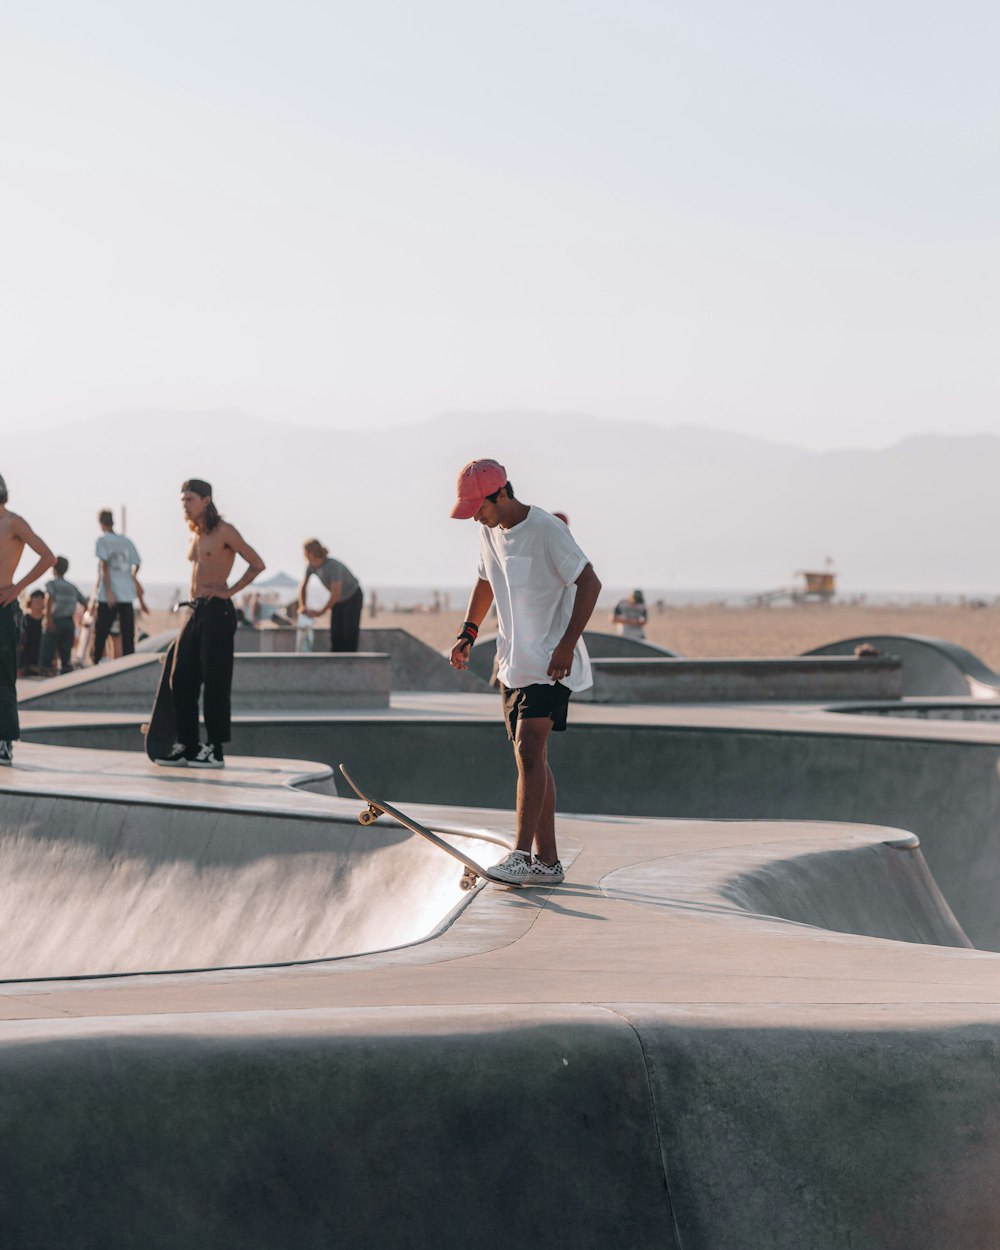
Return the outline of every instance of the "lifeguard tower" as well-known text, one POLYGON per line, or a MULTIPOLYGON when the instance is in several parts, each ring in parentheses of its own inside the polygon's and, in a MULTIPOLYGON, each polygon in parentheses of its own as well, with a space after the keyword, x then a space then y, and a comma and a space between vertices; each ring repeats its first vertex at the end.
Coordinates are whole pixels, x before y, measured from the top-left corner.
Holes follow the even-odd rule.
POLYGON ((832 560, 828 558, 823 569, 819 571, 807 570, 800 570, 794 575, 801 580, 798 584, 748 596, 746 600, 754 606, 769 606, 780 602, 825 604, 832 602, 836 594, 836 580, 837 574, 832 560))

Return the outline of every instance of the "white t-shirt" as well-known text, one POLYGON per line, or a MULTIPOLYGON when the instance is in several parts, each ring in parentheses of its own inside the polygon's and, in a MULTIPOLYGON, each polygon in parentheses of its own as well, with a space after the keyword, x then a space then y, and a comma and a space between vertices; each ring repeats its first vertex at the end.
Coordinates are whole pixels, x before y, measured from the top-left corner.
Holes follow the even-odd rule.
MULTIPOLYGON (((131 569, 140 564, 140 557, 134 545, 128 537, 113 533, 103 533, 98 539, 96 545, 96 553, 99 560, 107 563, 111 590, 119 602, 132 603, 137 593, 131 569)), ((101 604, 109 601, 102 571, 99 570, 97 599, 101 604)))
MULTIPOLYGON (((575 602, 577 578, 589 562, 566 525, 538 507, 532 506, 525 520, 509 530, 480 526, 481 548, 478 575, 493 588, 498 620, 498 680, 510 689, 536 684, 555 685, 547 672, 553 651, 567 629, 575 602)), ((590 688, 592 679, 589 657, 581 637, 577 644, 570 673, 561 683, 575 692, 590 688)))

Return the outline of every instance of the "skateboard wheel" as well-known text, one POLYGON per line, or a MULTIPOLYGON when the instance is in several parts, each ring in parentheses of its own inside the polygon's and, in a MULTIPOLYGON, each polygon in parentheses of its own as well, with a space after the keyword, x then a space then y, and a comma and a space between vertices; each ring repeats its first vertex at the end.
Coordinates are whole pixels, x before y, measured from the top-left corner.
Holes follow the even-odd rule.
POLYGON ((374 823, 377 818, 377 815, 368 810, 364 810, 358 814, 358 819, 361 824, 366 826, 374 823))
POLYGON ((463 891, 468 891, 475 888, 478 877, 473 873, 466 871, 463 875, 460 881, 460 886, 463 891))

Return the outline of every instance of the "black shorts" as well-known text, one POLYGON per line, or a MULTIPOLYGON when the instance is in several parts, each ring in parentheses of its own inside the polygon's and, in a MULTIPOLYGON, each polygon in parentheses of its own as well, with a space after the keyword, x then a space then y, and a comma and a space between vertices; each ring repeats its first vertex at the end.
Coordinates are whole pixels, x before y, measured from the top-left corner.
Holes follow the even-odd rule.
POLYGON ((567 727, 567 714, 571 691, 557 681, 554 685, 535 684, 522 688, 508 688, 501 683, 503 710, 509 738, 513 743, 518 719, 551 718, 553 731, 565 731, 567 727))

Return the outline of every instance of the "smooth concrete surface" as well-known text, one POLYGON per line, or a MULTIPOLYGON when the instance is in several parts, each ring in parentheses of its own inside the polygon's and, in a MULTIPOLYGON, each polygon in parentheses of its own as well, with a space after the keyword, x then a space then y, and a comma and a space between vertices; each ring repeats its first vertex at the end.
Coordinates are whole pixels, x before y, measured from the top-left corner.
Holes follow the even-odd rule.
POLYGON ((853 655, 856 647, 864 643, 874 644, 883 655, 898 656, 903 665, 902 694, 907 697, 938 696, 970 696, 981 699, 997 699, 1000 695, 1000 677, 976 656, 964 648, 947 640, 918 635, 885 635, 873 634, 839 640, 807 652, 809 656, 828 655, 853 655))
MULTIPOLYGON (((925 939, 961 936, 919 863, 919 850, 904 830, 810 822, 563 818, 560 830, 571 868, 564 887, 534 892, 484 887, 434 939, 410 947, 301 967, 0 985, 0 1158, 5 1244, 77 1246, 619 1246, 705 1250, 721 1247, 983 1249, 1000 1241, 1000 1212, 992 1183, 1000 1142, 1000 956, 925 939), (891 929, 894 940, 825 927, 848 922, 852 906, 867 928, 891 929), (816 884, 829 869, 841 901, 824 899, 816 884), (807 920, 785 916, 793 903, 807 920)), ((21 743, 14 768, 0 776, 0 799, 67 793, 98 805, 111 793, 191 813, 233 805, 349 815, 357 803, 287 789, 296 774, 321 778, 323 769, 276 766, 268 785, 257 761, 233 760, 247 775, 196 774, 172 782, 112 753, 72 752, 21 743)), ((470 837, 510 837, 511 813, 413 807, 418 817, 470 837)))
MULTIPOLYGON (((221 773, 158 769, 142 756, 90 751, 27 751, 27 763, 5 774, 0 819, 0 881, 4 884, 0 918, 0 976, 2 980, 281 963, 346 956, 423 940, 468 897, 459 888, 462 867, 387 819, 365 828, 355 820, 361 803, 333 815, 324 801, 284 787, 327 780, 330 770, 288 761, 232 760, 221 773)), ((459 837, 458 843, 487 867, 505 852, 496 842, 459 837)))
POLYGON ((684 703, 750 701, 807 701, 857 699, 897 699, 901 693, 901 662, 897 659, 858 660, 838 657, 804 658, 773 659, 592 659, 593 687, 577 696, 579 700, 603 703, 684 703))
MULTIPOLYGON (((1000 951, 1000 727, 990 724, 917 721, 784 707, 609 707, 571 705, 569 733, 552 735, 550 747, 561 810, 612 815, 714 819, 818 819, 890 825, 917 833, 934 878, 975 946, 1000 951)), ((499 719, 499 698, 495 695, 396 698, 392 709, 322 718, 240 717, 234 728, 234 751, 263 756, 273 753, 325 762, 364 761, 357 769, 380 791, 413 802, 499 807, 510 804, 516 780, 512 753, 499 719)), ((100 726, 82 717, 25 714, 23 732, 29 740, 62 745, 102 745, 126 749, 138 743, 138 722, 123 718, 100 726)))
MULTIPOLYGON (((388 706, 390 690, 390 665, 388 656, 361 652, 352 654, 260 655, 236 654, 232 687, 233 710, 358 708, 388 706)), ((42 681, 21 684, 18 691, 20 708, 72 711, 150 711, 162 670, 163 658, 160 654, 138 654, 42 681)))
MULTIPOLYGON (((551 738, 560 809, 592 814, 559 818, 567 884, 542 892, 483 888, 422 943, 291 967, 0 985, 0 1198, 9 1245, 469 1246, 810 1247, 992 1248, 1000 1243, 1000 1204, 992 1182, 1000 1155, 1000 955, 964 945, 993 933, 1000 860, 1000 726, 866 716, 777 703, 764 706, 573 706, 570 733, 551 738)), ((329 765, 337 754, 369 784, 439 830, 493 844, 512 840, 513 767, 494 695, 409 695, 383 709, 239 718, 241 740, 329 765)), ((250 818, 250 848, 309 818, 332 827, 355 818, 358 802, 287 785, 329 786, 325 768, 232 756, 224 774, 169 775, 111 750, 74 752, 26 741, 16 747, 14 768, 0 772, 0 811, 44 812, 55 800, 90 804, 81 835, 106 805, 162 811, 177 844, 214 808, 222 829, 250 818)), ((26 735, 109 744, 119 734, 138 747, 136 716, 24 710, 26 735)), ((12 845, 39 834, 18 825, 12 845)))

